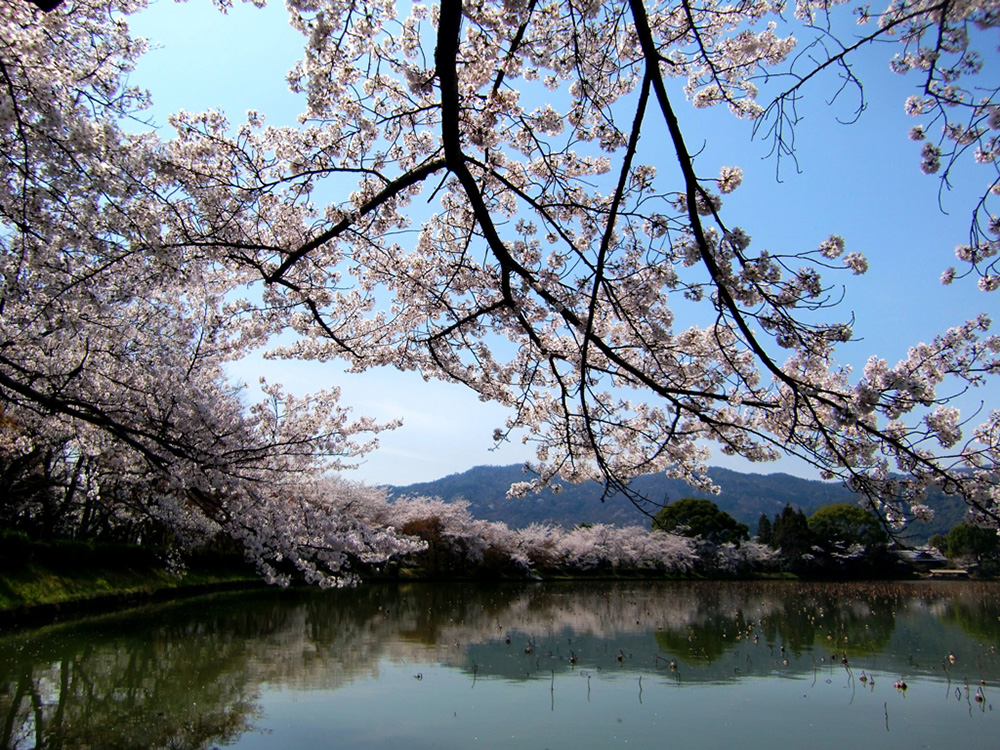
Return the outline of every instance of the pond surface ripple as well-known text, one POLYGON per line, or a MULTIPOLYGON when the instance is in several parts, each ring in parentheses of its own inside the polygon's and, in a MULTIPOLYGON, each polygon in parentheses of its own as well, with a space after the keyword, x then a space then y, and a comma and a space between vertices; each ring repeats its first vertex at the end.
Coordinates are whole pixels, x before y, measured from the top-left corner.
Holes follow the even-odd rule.
POLYGON ((373 585, 337 592, 268 592, 219 595, 0 635, 0 748, 396 748, 592 748, 684 746, 690 748, 842 747, 862 743, 893 747, 992 746, 1000 732, 1000 584, 960 582, 814 584, 777 582, 580 582, 487 586, 440 584, 373 585))

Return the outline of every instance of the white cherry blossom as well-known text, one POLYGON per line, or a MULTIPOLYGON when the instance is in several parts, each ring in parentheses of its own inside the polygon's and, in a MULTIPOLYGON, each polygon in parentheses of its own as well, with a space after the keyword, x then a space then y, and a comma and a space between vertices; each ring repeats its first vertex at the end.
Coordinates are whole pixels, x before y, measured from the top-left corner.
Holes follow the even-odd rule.
MULTIPOLYGON (((975 47, 1000 17, 996 2, 897 2, 861 13, 863 38, 801 50, 819 20, 852 12, 838 3, 799 0, 792 23, 779 2, 536 0, 399 5, 391 1, 289 0, 289 20, 303 35, 304 55, 287 79, 304 103, 298 127, 271 127, 265 113, 176 112, 169 137, 122 126, 146 107, 149 95, 128 86, 128 75, 146 43, 131 37, 127 21, 141 0, 80 0, 45 13, 24 0, 0 0, 0 280, 0 390, 4 463, 23 467, 48 453, 80 502, 79 523, 99 499, 125 519, 160 518, 191 539, 227 532, 276 580, 294 569, 319 582, 341 579, 350 559, 383 559, 413 544, 331 500, 323 475, 373 448, 379 424, 347 415, 333 390, 298 399, 267 383, 257 406, 223 376, 225 364, 271 343, 270 356, 345 363, 355 372, 388 365, 460 384, 510 409, 499 440, 522 430, 537 448, 536 479, 515 493, 554 482, 599 479, 626 498, 635 475, 659 471, 708 489, 709 446, 759 462, 788 452, 863 491, 886 522, 904 518, 930 485, 962 497, 985 523, 998 519, 996 416, 976 424, 952 411, 952 397, 996 377, 1000 362, 987 315, 946 331, 893 366, 876 357, 858 378, 837 364, 837 346, 852 336, 850 316, 831 307, 835 287, 869 265, 836 234, 814 250, 756 248, 752 226, 730 226, 724 199, 741 181, 736 165, 700 172, 678 120, 668 78, 680 78, 694 107, 724 106, 774 141, 776 155, 788 157, 795 102, 826 69, 857 86, 852 53, 876 39, 897 42, 891 69, 925 82, 904 108, 919 121, 917 163, 948 182, 959 158, 989 176, 950 282, 972 274, 986 293, 998 288, 998 226, 990 207, 999 187, 996 90, 975 84, 983 61, 975 47), (785 89, 769 100, 759 101, 764 81, 780 81, 785 89), (678 324, 677 305, 698 309, 697 324, 678 324), (667 153, 678 170, 654 168, 667 153)), ((599 529, 590 547, 619 544, 611 530, 599 529)))

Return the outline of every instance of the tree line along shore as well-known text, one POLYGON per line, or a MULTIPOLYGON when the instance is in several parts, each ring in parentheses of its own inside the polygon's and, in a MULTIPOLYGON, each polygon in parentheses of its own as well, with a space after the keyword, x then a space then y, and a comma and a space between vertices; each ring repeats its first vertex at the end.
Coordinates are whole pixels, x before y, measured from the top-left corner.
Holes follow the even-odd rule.
MULTIPOLYGON (((414 541, 410 553, 385 561, 350 560, 351 579, 321 580, 323 585, 392 580, 535 580, 577 578, 815 578, 838 579, 908 578, 927 574, 932 567, 961 570, 983 578, 996 576, 1000 555, 996 534, 966 523, 955 525, 947 535, 938 534, 921 550, 904 550, 889 537, 877 516, 857 506, 842 504, 827 506, 807 517, 802 510, 787 506, 772 518, 762 514, 755 533, 707 499, 685 498, 663 508, 647 528, 582 523, 570 529, 537 523, 521 530, 471 517, 466 503, 424 498, 404 498, 393 501, 399 526, 393 531, 414 541)), ((273 583, 288 584, 316 583, 290 570, 283 578, 266 577, 224 536, 219 542, 182 553, 179 549, 134 543, 32 537, 23 531, 7 531, 0 533, 0 623, 39 622, 78 612, 119 608, 142 602, 273 583)))

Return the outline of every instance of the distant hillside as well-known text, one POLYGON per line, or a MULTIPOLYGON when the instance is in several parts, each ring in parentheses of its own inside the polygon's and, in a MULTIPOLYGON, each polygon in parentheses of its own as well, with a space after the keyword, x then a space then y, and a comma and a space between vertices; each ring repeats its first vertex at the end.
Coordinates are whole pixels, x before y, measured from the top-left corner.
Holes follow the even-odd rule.
MULTIPOLYGON (((521 528, 535 522, 553 522, 568 528, 580 523, 606 523, 618 525, 648 525, 649 519, 622 496, 615 496, 601 503, 602 486, 596 482, 579 485, 564 484, 559 495, 545 489, 520 499, 507 498, 506 493, 511 484, 528 479, 521 464, 505 466, 480 466, 430 482, 388 488, 394 496, 421 495, 435 496, 447 501, 468 500, 473 515, 486 520, 502 521, 515 528, 521 528)), ((657 475, 645 475, 634 480, 630 487, 653 501, 665 504, 686 497, 707 497, 754 532, 762 512, 772 517, 787 504, 800 508, 808 515, 825 505, 856 502, 856 496, 840 484, 804 479, 781 473, 763 474, 743 473, 721 468, 710 468, 709 475, 723 491, 717 496, 697 492, 684 482, 657 475)), ((917 525, 911 528, 914 538, 922 541, 938 531, 945 532, 963 519, 964 507, 937 494, 931 506, 941 508, 933 524, 917 525)))

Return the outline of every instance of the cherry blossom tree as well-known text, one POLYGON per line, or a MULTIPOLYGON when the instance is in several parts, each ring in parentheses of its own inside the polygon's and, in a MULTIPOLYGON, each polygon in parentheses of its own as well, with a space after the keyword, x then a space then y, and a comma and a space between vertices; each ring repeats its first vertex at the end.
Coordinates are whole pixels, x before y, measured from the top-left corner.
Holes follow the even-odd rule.
POLYGON ((290 2, 290 20, 307 38, 305 56, 288 79, 307 98, 301 128, 270 128, 257 112, 236 130, 217 114, 179 114, 169 157, 183 175, 185 209, 199 220, 222 213, 221 221, 182 229, 236 272, 255 271, 265 284, 259 314, 300 334, 275 356, 324 360, 344 357, 356 371, 387 364, 462 384, 510 407, 512 415, 497 440, 523 428, 538 445, 537 479, 515 490, 597 478, 626 493, 629 478, 661 470, 704 487, 708 444, 759 462, 790 452, 866 494, 886 522, 928 514, 921 500, 930 484, 961 495, 981 517, 996 520, 997 411, 970 425, 950 403, 952 395, 997 373, 999 344, 985 315, 917 345, 895 367, 875 357, 856 380, 836 364, 835 346, 852 338, 851 324, 835 318, 823 272, 865 273, 867 261, 834 235, 815 250, 781 255, 751 249, 749 231, 725 222, 723 198, 741 184, 739 167, 701 175, 678 123, 669 77, 686 78, 686 94, 696 107, 723 105, 774 139, 776 154, 790 156, 795 103, 818 73, 834 67, 852 84, 851 52, 875 40, 899 41, 892 69, 921 71, 924 92, 906 105, 922 122, 924 172, 945 172, 970 150, 989 172, 989 188, 975 208, 970 244, 959 249, 962 272, 947 271, 944 280, 972 274, 987 292, 996 286, 997 223, 988 210, 997 189, 995 90, 973 86, 982 61, 972 42, 996 25, 992 3, 893 3, 881 13, 863 9, 858 19, 868 34, 848 44, 833 37, 834 4, 801 2, 794 8, 799 28, 818 35, 808 54, 796 54, 797 42, 783 4, 541 2, 465 3, 449 0, 430 8, 416 3, 403 18, 392 3, 290 2), (677 161, 676 174, 658 175, 640 141, 644 132, 664 133, 677 161), (708 324, 675 330, 676 305, 703 306, 708 324), (759 81, 788 82, 768 105, 758 102, 759 81), (313 199, 349 179, 352 191, 340 201, 313 199))
POLYGON ((6 526, 32 525, 74 536, 95 534, 95 518, 114 533, 143 537, 138 528, 153 520, 181 545, 197 544, 222 532, 237 539, 268 576, 282 577, 275 565, 290 565, 314 580, 336 580, 350 558, 367 559, 412 549, 412 544, 339 515, 316 492, 324 471, 343 467, 374 446, 374 434, 388 426, 350 417, 333 389, 302 398, 262 381, 260 402, 249 403, 244 390, 227 381, 223 367, 262 339, 251 323, 232 327, 231 291, 247 279, 171 233, 168 226, 185 207, 162 144, 148 133, 128 131, 122 125, 140 113, 148 97, 127 85, 127 74, 145 44, 130 38, 123 15, 140 9, 141 4, 97 1, 43 15, 25 2, 4 2, 0 65, 0 338, 0 460, 8 489, 42 475, 42 491, 7 494, 0 510, 6 526))
POLYGON ((763 570, 774 556, 765 546, 749 545, 745 551, 726 544, 718 555, 714 549, 701 560, 692 540, 676 534, 637 527, 616 527, 603 524, 583 525, 569 529, 549 524, 534 524, 522 529, 511 529, 504 523, 473 518, 466 501, 449 501, 421 496, 390 497, 386 488, 372 487, 337 476, 323 480, 328 486, 315 494, 344 517, 349 517, 369 528, 382 528, 398 545, 397 532, 412 543, 410 551, 420 554, 413 560, 423 574, 533 576, 565 571, 588 573, 616 568, 631 571, 688 573, 698 565, 709 571, 763 570))
POLYGON ((462 384, 511 410, 498 442, 521 430, 537 445, 536 479, 514 491, 593 478, 627 495, 630 477, 663 471, 704 488, 710 447, 758 462, 791 453, 863 493, 889 525, 931 513, 922 500, 929 485, 963 497, 982 522, 997 522, 1000 410, 970 422, 951 401, 998 372, 1000 345, 986 314, 919 344, 896 366, 874 357, 857 378, 837 364, 837 345, 852 339, 851 322, 839 319, 825 274, 864 274, 868 262, 835 235, 810 252, 752 250, 749 229, 728 224, 723 200, 743 179, 739 166, 702 173, 677 120, 677 78, 695 107, 724 106, 772 139, 776 156, 791 157, 796 103, 827 69, 858 86, 851 55, 873 41, 895 41, 894 71, 922 75, 922 93, 908 101, 924 171, 950 179, 954 165, 969 156, 989 175, 969 232, 944 280, 996 289, 999 224, 990 211, 997 190, 998 91, 975 79, 998 19, 996 3, 922 0, 857 11, 862 36, 839 33, 851 11, 826 0, 736 2, 553 0, 445 0, 434 6, 340 0, 288 0, 289 19, 305 36, 304 56, 287 79, 305 101, 299 127, 271 127, 259 111, 237 124, 218 112, 177 112, 171 120, 177 136, 165 141, 135 125, 148 95, 127 86, 127 74, 145 45, 128 34, 127 15, 141 9, 140 0, 85 0, 44 13, 23 0, 5 0, 0 54, 3 256, 0 385, 12 419, 22 412, 113 441, 132 461, 177 490, 171 509, 259 536, 279 520, 255 509, 280 506, 263 500, 316 495, 259 488, 371 447, 351 437, 376 425, 349 421, 330 394, 299 402, 270 389, 268 404, 247 412, 221 373, 224 364, 284 333, 272 356, 348 363, 353 372, 387 365, 462 384), (681 329, 675 319, 680 307, 695 309, 704 323, 681 329), (655 168, 668 147, 676 166, 655 168))

